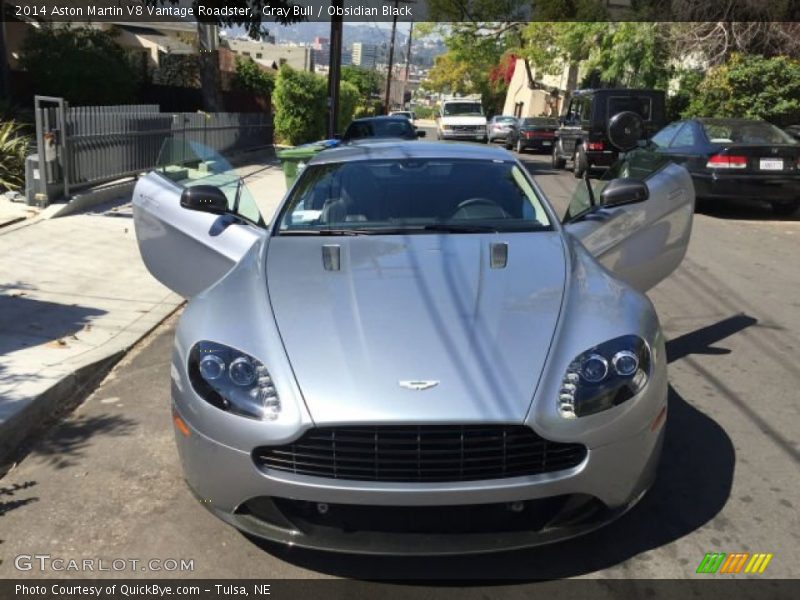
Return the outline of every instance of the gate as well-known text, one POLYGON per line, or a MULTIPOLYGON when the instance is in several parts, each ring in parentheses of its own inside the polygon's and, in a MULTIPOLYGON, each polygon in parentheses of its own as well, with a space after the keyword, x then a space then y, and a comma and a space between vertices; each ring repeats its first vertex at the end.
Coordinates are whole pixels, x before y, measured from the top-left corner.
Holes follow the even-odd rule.
POLYGON ((29 158, 30 165, 26 172, 26 194, 29 202, 44 205, 61 196, 67 197, 74 191, 142 173, 155 167, 164 141, 173 138, 177 143, 198 142, 217 152, 224 154, 273 145, 273 117, 267 113, 179 113, 161 112, 158 105, 132 105, 71 107, 61 98, 35 96, 35 113, 37 154, 29 158))

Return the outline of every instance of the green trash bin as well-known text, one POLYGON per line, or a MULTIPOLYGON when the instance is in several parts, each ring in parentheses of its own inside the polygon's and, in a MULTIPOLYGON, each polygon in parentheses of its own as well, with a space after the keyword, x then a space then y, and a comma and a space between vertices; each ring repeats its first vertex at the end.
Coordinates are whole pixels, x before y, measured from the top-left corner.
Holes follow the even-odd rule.
POLYGON ((308 161, 312 159, 318 153, 328 148, 338 145, 338 140, 323 140, 325 141, 316 142, 276 151, 276 155, 281 161, 286 183, 288 189, 293 185, 299 173, 308 161))

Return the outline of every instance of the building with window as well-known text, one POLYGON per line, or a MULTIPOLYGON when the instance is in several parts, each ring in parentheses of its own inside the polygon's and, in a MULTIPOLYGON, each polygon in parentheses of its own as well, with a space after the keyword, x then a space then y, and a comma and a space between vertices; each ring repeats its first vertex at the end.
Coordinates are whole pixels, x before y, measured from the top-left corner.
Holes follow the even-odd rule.
POLYGON ((363 68, 374 69, 376 65, 378 54, 378 45, 359 42, 357 42, 352 45, 352 64, 363 68))
POLYGON ((314 49, 307 46, 300 46, 280 45, 272 43, 267 43, 249 39, 230 38, 225 40, 227 47, 237 56, 245 58, 251 58, 261 65, 276 69, 285 64, 297 70, 314 71, 314 49))

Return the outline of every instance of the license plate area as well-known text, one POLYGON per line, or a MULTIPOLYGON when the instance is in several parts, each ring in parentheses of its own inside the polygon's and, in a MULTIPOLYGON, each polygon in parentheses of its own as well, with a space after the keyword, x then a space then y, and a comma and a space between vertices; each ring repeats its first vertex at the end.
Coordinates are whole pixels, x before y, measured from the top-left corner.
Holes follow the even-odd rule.
POLYGON ((784 163, 783 159, 767 158, 761 158, 759 162, 759 167, 761 170, 776 171, 780 171, 784 169, 784 163))

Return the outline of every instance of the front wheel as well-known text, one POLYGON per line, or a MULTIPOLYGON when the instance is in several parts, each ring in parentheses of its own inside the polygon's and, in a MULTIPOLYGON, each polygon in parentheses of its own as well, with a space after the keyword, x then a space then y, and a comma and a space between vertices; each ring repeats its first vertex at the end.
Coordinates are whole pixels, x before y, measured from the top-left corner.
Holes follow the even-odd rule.
POLYGON ((566 159, 561 157, 558 152, 557 144, 554 144, 552 154, 552 167, 559 170, 564 169, 566 165, 566 159))
POLYGON ((793 215, 800 207, 800 202, 790 202, 786 203, 776 202, 772 202, 772 212, 777 216, 781 216, 785 217, 793 215))
POLYGON ((575 151, 573 169, 573 173, 576 178, 582 178, 588 169, 588 161, 583 146, 579 144, 575 151))

